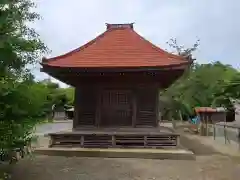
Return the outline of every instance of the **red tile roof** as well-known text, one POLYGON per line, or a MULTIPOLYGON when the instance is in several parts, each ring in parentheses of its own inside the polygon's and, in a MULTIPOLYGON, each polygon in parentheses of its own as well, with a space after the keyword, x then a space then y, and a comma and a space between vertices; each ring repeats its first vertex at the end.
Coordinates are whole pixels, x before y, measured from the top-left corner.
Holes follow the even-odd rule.
POLYGON ((189 61, 188 61, 182 57, 171 54, 159 48, 148 41, 142 37, 133 30, 133 24, 107 24, 107 29, 105 32, 86 44, 81 47, 63 55, 52 58, 46 59, 42 61, 43 66, 64 67, 96 68, 101 67, 109 68, 128 67, 163 67, 171 65, 176 65, 189 64, 189 61))

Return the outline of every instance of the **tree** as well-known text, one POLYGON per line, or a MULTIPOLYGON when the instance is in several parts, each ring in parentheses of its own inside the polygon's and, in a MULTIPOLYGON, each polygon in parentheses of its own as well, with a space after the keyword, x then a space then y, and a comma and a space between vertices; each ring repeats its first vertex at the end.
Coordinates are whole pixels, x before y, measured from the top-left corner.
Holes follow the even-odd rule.
POLYGON ((234 103, 237 103, 240 99, 240 74, 238 71, 228 82, 224 82, 222 85, 220 90, 215 92, 215 97, 216 97, 213 102, 213 105, 218 106, 223 106, 226 108, 230 108, 228 109, 234 108, 234 103))
MULTIPOLYGON (((190 114, 191 110, 190 106, 188 104, 183 98, 183 90, 187 87, 183 86, 182 81, 183 81, 189 77, 189 72, 195 68, 195 64, 193 63, 189 70, 184 73, 182 77, 169 88, 165 90, 160 93, 160 99, 165 105, 163 109, 162 110, 163 114, 167 114, 170 112, 170 114, 176 116, 176 112, 178 114, 177 116, 181 118, 182 118, 182 112, 184 112, 184 114, 190 114), (174 112, 171 112, 173 110, 174 108, 174 112)), ((193 59, 192 54, 198 48, 200 40, 197 40, 190 48, 186 48, 182 45, 178 45, 177 40, 178 39, 171 38, 167 43, 174 51, 177 55, 182 56, 186 59, 190 61, 194 61, 196 59, 193 59)))
POLYGON ((2 0, 0 3, 0 76, 2 76, 10 73, 18 76, 24 72, 23 70, 25 69, 27 64, 31 64, 36 63, 42 53, 45 53, 47 49, 43 42, 39 39, 39 35, 35 31, 34 29, 27 26, 27 23, 32 22, 39 19, 41 17, 36 13, 31 11, 30 9, 35 7, 35 4, 30 0, 2 0))
MULTIPOLYGON (((192 115, 195 107, 202 106, 215 106, 213 107, 222 106, 231 109, 233 106, 231 99, 235 99, 239 98, 239 72, 235 69, 229 65, 225 65, 219 62, 214 62, 216 63, 204 64, 193 63, 185 74, 171 86, 165 90, 161 94, 161 99, 164 99, 166 106, 162 111, 166 113, 170 111, 175 118, 179 119, 179 112, 187 118, 192 115)), ((194 44, 192 48, 189 48, 185 50, 183 46, 177 45, 176 39, 171 41, 171 47, 175 48, 178 55, 184 54, 182 52, 192 53, 198 47, 199 41, 194 44)), ((190 53, 188 57, 192 57, 190 53)))
POLYGON ((69 88, 65 88, 61 89, 66 96, 67 101, 67 105, 73 106, 74 102, 74 88, 70 87, 69 88))
POLYGON ((31 0, 1 0, 0 5, 0 100, 1 98, 0 107, 0 132, 1 136, 0 149, 1 152, 10 152, 16 148, 20 148, 29 141, 32 128, 36 123, 36 117, 42 104, 37 101, 41 95, 37 94, 36 89, 33 84, 34 79, 27 67, 27 65, 36 63, 42 54, 48 51, 43 42, 39 38, 39 36, 34 29, 30 28, 27 24, 39 19, 40 17, 38 14, 32 11, 35 6, 31 0))
POLYGON ((197 49, 200 44, 200 40, 199 39, 191 46, 193 47, 187 48, 182 45, 180 45, 177 43, 177 39, 175 38, 170 39, 167 43, 173 50, 174 48, 174 52, 181 56, 185 57, 186 59, 193 60, 192 57, 192 53, 197 50, 197 49))
POLYGON ((193 108, 200 106, 206 107, 207 106, 211 107, 212 106, 223 106, 227 108, 231 108, 232 106, 230 99, 236 99, 239 91, 240 90, 234 89, 240 86, 235 86, 231 85, 233 80, 238 73, 238 71, 230 66, 221 64, 222 63, 217 62, 210 64, 195 64, 190 68, 189 72, 186 77, 181 78, 177 81, 170 87, 163 92, 162 91, 162 96, 171 99, 170 108, 179 110, 186 116, 193 114, 193 108))

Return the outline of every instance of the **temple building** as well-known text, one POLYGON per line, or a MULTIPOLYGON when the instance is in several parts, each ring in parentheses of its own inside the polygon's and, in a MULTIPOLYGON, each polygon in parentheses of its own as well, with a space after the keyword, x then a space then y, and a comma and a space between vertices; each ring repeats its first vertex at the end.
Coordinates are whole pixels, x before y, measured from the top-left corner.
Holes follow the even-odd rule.
POLYGON ((134 30, 133 23, 129 24, 106 24, 106 31, 84 45, 68 53, 52 58, 43 58, 42 63, 42 71, 63 82, 75 87, 75 102, 73 128, 72 132, 64 132, 52 134, 52 145, 75 145, 83 147, 151 147, 173 146, 177 146, 177 134, 163 130, 159 125, 159 91, 169 86, 184 73, 185 70, 191 65, 192 61, 186 58, 169 53, 156 46, 141 36, 134 30))

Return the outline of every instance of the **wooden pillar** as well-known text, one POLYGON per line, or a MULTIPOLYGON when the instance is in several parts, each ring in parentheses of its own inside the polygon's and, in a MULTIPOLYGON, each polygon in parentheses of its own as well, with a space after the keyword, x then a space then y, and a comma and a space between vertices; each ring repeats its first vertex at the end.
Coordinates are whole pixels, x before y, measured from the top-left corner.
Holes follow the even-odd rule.
POLYGON ((135 127, 136 125, 137 118, 136 120, 137 116, 137 93, 136 95, 137 91, 134 89, 132 95, 133 101, 132 99, 133 104, 132 117, 132 127, 135 127))
POLYGON ((112 135, 112 147, 116 147, 116 139, 115 135, 112 135))
POLYGON ((79 91, 79 87, 76 87, 75 89, 74 104, 74 112, 73 125, 73 129, 76 129, 78 124, 79 118, 79 95, 80 95, 79 91))
POLYGON ((84 147, 84 137, 85 136, 81 135, 80 144, 81 147, 84 147))
POLYGON ((180 136, 176 136, 176 146, 179 147, 180 145, 180 136))
POLYGON ((144 147, 147 147, 147 136, 144 136, 144 147))
POLYGON ((98 87, 97 86, 96 99, 97 97, 96 110, 95 125, 95 126, 99 127, 100 126, 101 114, 101 89, 98 87))
POLYGON ((159 97, 159 90, 156 86, 156 101, 155 105, 156 117, 156 126, 160 125, 159 124, 159 104, 160 106, 159 97))

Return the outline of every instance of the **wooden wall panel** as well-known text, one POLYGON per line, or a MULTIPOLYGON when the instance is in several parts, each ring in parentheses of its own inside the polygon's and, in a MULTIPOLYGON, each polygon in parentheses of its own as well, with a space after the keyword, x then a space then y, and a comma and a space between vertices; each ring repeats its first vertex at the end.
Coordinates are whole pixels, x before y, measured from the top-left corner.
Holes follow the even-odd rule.
POLYGON ((157 107, 156 100, 157 94, 156 96, 157 90, 157 88, 149 86, 144 86, 146 87, 139 87, 137 90, 137 95, 136 93, 137 99, 137 113, 136 126, 147 127, 153 127, 157 126, 157 107))
POLYGON ((96 86, 86 85, 82 85, 81 87, 77 87, 76 90, 77 93, 76 98, 76 107, 75 105, 76 111, 76 121, 75 119, 77 125, 75 126, 93 126, 97 123, 95 121, 96 119, 97 98, 97 91, 95 87, 96 86))
POLYGON ((74 127, 89 126, 108 127, 113 126, 118 127, 122 126, 143 127, 157 127, 157 117, 158 103, 157 99, 158 85, 151 82, 147 82, 139 84, 135 82, 129 83, 130 82, 120 83, 117 82, 113 83, 100 83, 90 83, 82 85, 76 88, 76 102, 75 107, 76 109, 75 114, 74 127))

